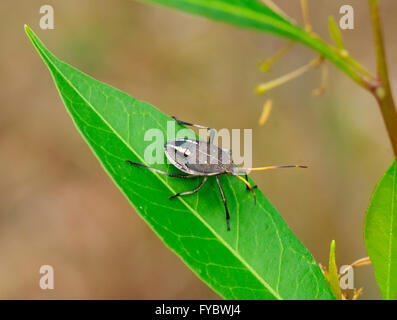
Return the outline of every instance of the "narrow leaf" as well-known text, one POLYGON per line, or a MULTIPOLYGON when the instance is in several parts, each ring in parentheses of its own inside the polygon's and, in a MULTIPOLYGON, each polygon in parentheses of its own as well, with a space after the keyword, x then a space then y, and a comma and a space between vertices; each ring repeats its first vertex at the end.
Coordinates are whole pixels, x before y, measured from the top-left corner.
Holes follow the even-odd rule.
MULTIPOLYGON (((146 130, 154 128, 160 130, 166 137, 167 123, 175 124, 172 119, 148 103, 136 99, 108 85, 98 81, 62 62, 50 53, 32 31, 26 26, 26 31, 33 44, 50 71, 65 105, 76 126, 102 165, 139 214, 150 226, 170 249, 174 251, 199 277, 221 296, 227 299, 333 299, 332 294, 318 266, 306 248, 300 243, 274 208, 261 192, 257 190, 257 205, 254 206, 252 196, 238 179, 226 176, 220 176, 231 213, 231 231, 226 230, 224 208, 214 179, 210 178, 208 183, 196 194, 172 200, 167 198, 178 192, 191 190, 199 184, 200 179, 178 179, 161 175, 143 168, 129 166, 124 160, 144 163, 144 152, 150 142, 144 140, 146 130)), ((178 174, 177 168, 167 164, 156 164, 157 169, 178 174)), ((162 263, 154 258, 153 263, 162 263)))
POLYGON ((362 85, 362 80, 353 67, 337 52, 317 36, 312 33, 307 32, 297 25, 281 16, 259 1, 251 0, 143 0, 152 3, 157 3, 194 14, 201 15, 214 20, 220 21, 242 27, 254 29, 260 31, 269 32, 293 40, 310 47, 328 59, 347 74, 355 81, 362 85))
POLYGON ((329 263, 328 272, 328 279, 330 286, 331 290, 337 299, 339 300, 342 298, 340 285, 339 280, 338 270, 335 258, 335 240, 332 240, 330 247, 329 263))
POLYGON ((337 48, 341 50, 345 49, 340 31, 337 25, 333 16, 329 16, 328 21, 329 32, 331 37, 335 44, 337 48))
POLYGON ((364 236, 365 244, 374 269, 376 279, 383 299, 396 299, 397 291, 397 168, 394 160, 392 164, 378 184, 373 194, 365 217, 364 236))

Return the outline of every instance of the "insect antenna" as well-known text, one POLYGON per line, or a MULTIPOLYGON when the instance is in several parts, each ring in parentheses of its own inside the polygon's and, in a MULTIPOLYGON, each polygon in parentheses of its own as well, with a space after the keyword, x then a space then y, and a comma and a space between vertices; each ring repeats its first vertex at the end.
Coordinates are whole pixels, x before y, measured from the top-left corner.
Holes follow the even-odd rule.
POLYGON ((238 171, 237 173, 227 173, 229 174, 236 177, 245 183, 249 190, 252 192, 254 200, 255 206, 256 204, 256 195, 254 189, 248 181, 248 180, 238 175, 243 173, 247 175, 249 171, 258 171, 275 169, 282 168, 307 168, 307 166, 299 165, 281 165, 279 166, 270 166, 254 168, 248 168, 242 171, 238 171))
POLYGON ((308 168, 307 166, 299 165, 281 165, 279 166, 270 166, 254 168, 247 168, 246 171, 257 171, 268 170, 282 168, 308 168))

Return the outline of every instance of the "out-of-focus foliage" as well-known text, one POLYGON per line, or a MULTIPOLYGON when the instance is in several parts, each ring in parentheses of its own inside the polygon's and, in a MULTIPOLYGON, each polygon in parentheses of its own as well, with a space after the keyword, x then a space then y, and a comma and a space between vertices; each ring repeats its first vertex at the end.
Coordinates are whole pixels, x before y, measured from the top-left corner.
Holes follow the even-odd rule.
POLYGON ((373 194, 366 214, 364 232, 364 238, 367 250, 373 266, 377 282, 381 291, 382 297, 384 299, 392 300, 396 299, 397 291, 397 167, 394 160, 392 164, 378 184, 373 194))
POLYGON ((307 32, 297 25, 279 15, 264 4, 259 1, 224 0, 147 0, 145 1, 158 3, 191 13, 205 16, 212 19, 232 24, 237 26, 256 29, 261 31, 273 33, 301 43, 313 49, 331 61, 353 79, 358 82, 362 81, 355 70, 347 63, 345 58, 314 34, 307 32))

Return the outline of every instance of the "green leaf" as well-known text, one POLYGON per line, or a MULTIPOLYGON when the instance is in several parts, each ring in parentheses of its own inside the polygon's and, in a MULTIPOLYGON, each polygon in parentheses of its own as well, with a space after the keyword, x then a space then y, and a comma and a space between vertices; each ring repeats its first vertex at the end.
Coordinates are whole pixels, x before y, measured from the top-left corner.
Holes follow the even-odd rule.
POLYGON ((337 48, 341 50, 345 49, 342 38, 342 36, 333 16, 329 16, 328 21, 328 26, 330 35, 335 44, 337 48))
POLYGON ((342 298, 340 285, 338 271, 335 258, 335 242, 333 239, 330 246, 329 266, 328 269, 328 279, 330 286, 331 290, 337 299, 339 300, 342 298))
POLYGON ((344 57, 317 36, 304 30, 292 22, 282 17, 260 2, 255 0, 143 0, 152 3, 157 3, 171 7, 190 13, 204 16, 211 19, 235 25, 236 26, 254 29, 260 31, 269 32, 296 41, 313 49, 331 61, 355 81, 361 85, 363 85, 362 79, 356 71, 356 69, 349 64, 344 57))
POLYGON ((383 299, 396 299, 397 293, 397 168, 394 160, 392 164, 378 184, 373 194, 365 217, 364 236, 365 244, 374 269, 376 279, 383 299))
MULTIPOLYGON (((257 191, 257 206, 253 202, 252 195, 241 181, 229 176, 220 176, 231 213, 231 231, 226 230, 224 207, 213 178, 196 194, 171 200, 167 198, 177 192, 191 190, 200 182, 195 179, 186 180, 169 177, 138 167, 127 165, 126 159, 144 163, 144 150, 150 142, 144 140, 145 131, 155 127, 165 134, 168 122, 174 120, 148 103, 136 99, 108 85, 98 81, 60 61, 50 53, 32 31, 26 26, 27 34, 51 73, 65 105, 78 129, 102 165, 139 214, 150 226, 170 249, 174 251, 199 277, 221 296, 228 299, 333 299, 332 294, 318 266, 308 251, 296 238, 278 213, 261 192, 257 191)), ((177 169, 171 165, 155 165, 160 170, 178 173, 177 169)))

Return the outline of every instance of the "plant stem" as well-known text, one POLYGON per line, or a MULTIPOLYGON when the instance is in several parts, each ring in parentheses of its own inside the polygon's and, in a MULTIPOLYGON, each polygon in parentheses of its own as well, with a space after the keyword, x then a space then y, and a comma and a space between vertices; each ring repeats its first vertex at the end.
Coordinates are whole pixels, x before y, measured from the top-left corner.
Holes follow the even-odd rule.
POLYGON ((264 83, 258 85, 255 90, 257 94, 263 94, 270 90, 282 85, 289 81, 290 81, 300 76, 314 67, 318 67, 323 61, 323 56, 318 56, 307 64, 285 75, 271 81, 264 83))
POLYGON ((307 0, 301 0, 301 6, 302 14, 304 22, 305 31, 309 33, 313 32, 312 31, 312 26, 310 21, 309 10, 307 0))
POLYGON ((346 61, 355 69, 364 76, 368 78, 371 81, 375 80, 375 77, 363 66, 356 60, 354 59, 349 55, 348 54, 345 58, 346 61))
POLYGON ((377 59, 377 70, 380 83, 371 90, 378 102, 394 152, 395 157, 397 157, 397 115, 395 105, 392 94, 390 84, 387 65, 380 19, 378 0, 369 0, 369 3, 372 20, 377 59))

